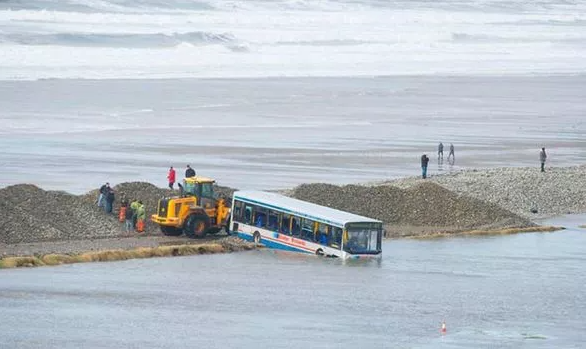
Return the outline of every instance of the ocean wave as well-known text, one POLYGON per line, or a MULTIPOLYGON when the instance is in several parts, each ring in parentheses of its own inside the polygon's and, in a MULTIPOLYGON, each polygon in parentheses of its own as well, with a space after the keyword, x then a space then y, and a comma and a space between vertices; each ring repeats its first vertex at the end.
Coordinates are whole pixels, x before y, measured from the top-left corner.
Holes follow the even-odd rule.
POLYGON ((537 37, 533 36, 517 37, 510 37, 494 35, 480 34, 452 33, 451 37, 451 41, 455 42, 486 43, 586 43, 586 36, 569 36, 565 35, 561 37, 557 37, 552 35, 544 35, 537 37))
POLYGON ((48 34, 26 33, 0 34, 0 43, 35 46, 46 45, 84 47, 113 47, 136 48, 171 47, 177 46, 181 44, 202 45, 218 44, 223 45, 235 51, 242 51, 246 46, 242 44, 230 33, 217 33, 203 32, 195 31, 197 32, 177 33, 168 34, 160 33, 115 33, 58 33, 48 34))
POLYGON ((172 12, 190 10, 194 11, 209 10, 213 10, 216 8, 212 4, 206 1, 182 0, 164 1, 166 0, 66 0, 62 1, 46 0, 21 1, 19 0, 0 0, 0 9, 21 10, 37 10, 56 11, 75 12, 92 13, 96 12, 115 13, 133 13, 158 12, 168 10, 172 12))

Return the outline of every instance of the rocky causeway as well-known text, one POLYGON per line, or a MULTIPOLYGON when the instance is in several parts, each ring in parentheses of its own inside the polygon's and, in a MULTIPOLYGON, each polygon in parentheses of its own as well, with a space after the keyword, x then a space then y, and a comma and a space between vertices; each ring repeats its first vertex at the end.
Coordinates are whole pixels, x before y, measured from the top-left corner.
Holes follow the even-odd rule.
MULTIPOLYGON (((564 214, 586 212, 586 166, 549 168, 545 174, 534 168, 500 168, 462 171, 432 176, 425 180, 414 177, 368 184, 340 186, 322 183, 305 184, 282 192, 300 199, 382 220, 389 238, 425 236, 436 234, 454 234, 476 231, 490 232, 506 229, 524 231, 538 228, 538 219, 564 214)), ((126 249, 157 246, 172 243, 160 233, 156 225, 148 223, 144 233, 126 233, 115 215, 107 215, 95 205, 97 193, 93 191, 83 195, 74 195, 60 191, 47 191, 30 184, 19 184, 0 189, 0 208, 5 215, 0 225, 0 256, 7 256, 50 253, 77 253, 82 251, 108 249, 126 249)), ((146 182, 120 183, 114 187, 119 197, 123 194, 130 199, 137 198, 145 203, 148 215, 154 212, 158 198, 175 194, 146 182)), ((230 197, 235 189, 217 186, 216 191, 225 197, 230 197)), ((176 244, 194 243, 183 239, 173 238, 176 244)), ((205 241, 227 239, 221 235, 205 241)), ((240 243, 234 237, 231 245, 240 243)))

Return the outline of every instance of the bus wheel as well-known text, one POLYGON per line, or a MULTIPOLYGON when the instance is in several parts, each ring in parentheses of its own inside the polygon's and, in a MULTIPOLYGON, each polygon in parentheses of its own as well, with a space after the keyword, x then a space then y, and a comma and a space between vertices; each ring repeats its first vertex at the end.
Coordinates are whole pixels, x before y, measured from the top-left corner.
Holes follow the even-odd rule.
POLYGON ((206 233, 209 228, 209 218, 207 215, 197 214, 193 214, 188 217, 184 227, 184 232, 188 237, 193 238, 203 238, 206 234, 206 233))
POLYGON ((321 256, 325 255, 324 254, 324 251, 322 249, 318 249, 316 252, 316 255, 321 256))
POLYGON ((255 232, 253 235, 253 239, 255 244, 260 244, 261 242, 261 237, 259 232, 255 232))
POLYGON ((180 236, 183 232, 181 229, 173 227, 166 226, 162 226, 161 224, 160 228, 162 233, 166 236, 180 236))

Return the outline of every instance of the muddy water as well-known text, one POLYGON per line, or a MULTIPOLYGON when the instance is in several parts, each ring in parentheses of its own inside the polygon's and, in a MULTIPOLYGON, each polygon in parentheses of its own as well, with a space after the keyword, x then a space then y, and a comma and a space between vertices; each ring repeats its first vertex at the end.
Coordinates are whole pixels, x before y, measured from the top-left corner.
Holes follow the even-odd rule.
POLYGON ((335 347, 354 348, 580 348, 586 340, 586 296, 584 292, 586 259, 586 231, 576 227, 586 222, 586 216, 578 219, 560 218, 555 222, 575 227, 562 232, 543 234, 523 234, 501 237, 457 238, 428 241, 397 240, 384 242, 384 257, 380 263, 350 263, 266 250, 232 254, 128 261, 0 271, 0 347, 44 348, 113 347, 172 348, 298 348, 302 347, 323 348, 335 347), (441 320, 447 321, 447 334, 442 336, 439 331, 441 320))

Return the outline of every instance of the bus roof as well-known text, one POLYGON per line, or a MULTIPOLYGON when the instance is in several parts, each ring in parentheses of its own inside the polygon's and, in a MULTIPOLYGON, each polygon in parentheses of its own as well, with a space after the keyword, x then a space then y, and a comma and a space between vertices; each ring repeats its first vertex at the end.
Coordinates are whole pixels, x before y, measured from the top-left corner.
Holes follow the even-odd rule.
POLYGON ((323 206, 289 197, 274 193, 261 191, 238 191, 234 193, 234 199, 238 199, 249 203, 256 204, 266 207, 284 211, 288 213, 294 214, 314 220, 343 227, 346 223, 355 222, 378 223, 382 223, 381 221, 351 213, 323 206))

